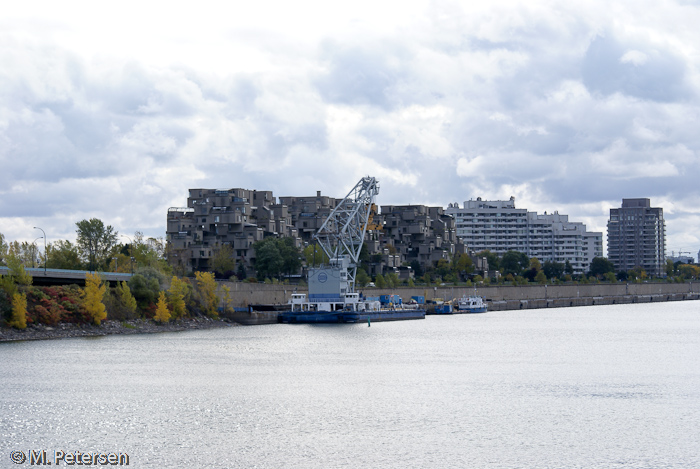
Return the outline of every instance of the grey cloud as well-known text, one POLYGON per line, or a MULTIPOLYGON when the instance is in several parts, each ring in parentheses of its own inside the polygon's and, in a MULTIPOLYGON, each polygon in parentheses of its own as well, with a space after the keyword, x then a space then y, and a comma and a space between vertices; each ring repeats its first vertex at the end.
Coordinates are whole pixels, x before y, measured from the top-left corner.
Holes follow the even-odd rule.
POLYGON ((396 64, 405 62, 408 58, 406 51, 392 45, 384 44, 373 44, 362 47, 344 47, 328 42, 323 49, 322 58, 330 70, 326 75, 318 78, 316 82, 319 91, 326 101, 349 105, 364 105, 375 106, 389 110, 400 104, 395 89, 404 77, 405 72, 402 67, 396 64))
POLYGON ((590 90, 607 95, 618 92, 643 99, 665 102, 681 101, 690 97, 690 92, 685 82, 686 67, 682 60, 671 51, 645 44, 621 44, 611 34, 596 37, 591 43, 582 64, 582 73, 583 81, 590 90), (640 55, 639 61, 624 60, 625 54, 631 51, 637 51, 640 55))
POLYGON ((227 94, 220 97, 221 101, 226 101, 226 116, 230 119, 242 119, 250 116, 256 112, 255 105, 256 100, 260 94, 260 90, 253 77, 242 76, 238 76, 233 78, 228 90, 227 94))

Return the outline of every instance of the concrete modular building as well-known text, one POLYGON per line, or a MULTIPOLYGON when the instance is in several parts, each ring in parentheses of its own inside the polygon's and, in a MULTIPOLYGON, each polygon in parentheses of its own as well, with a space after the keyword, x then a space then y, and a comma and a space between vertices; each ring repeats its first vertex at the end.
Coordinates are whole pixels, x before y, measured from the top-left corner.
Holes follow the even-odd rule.
MULTIPOLYGON (((237 264, 244 267, 246 276, 254 275, 255 254, 252 244, 269 236, 295 237, 297 247, 302 248, 312 241, 313 236, 341 200, 316 193, 316 196, 283 196, 277 204, 272 192, 236 188, 232 189, 190 189, 186 207, 168 209, 166 234, 169 245, 168 257, 172 265, 184 272, 210 269, 211 260, 224 245, 232 247, 237 264)), ((412 269, 403 264, 417 261, 424 270, 440 259, 451 260, 454 255, 464 253, 466 248, 457 236, 454 218, 446 213, 444 208, 419 205, 400 206, 382 206, 380 213, 373 205, 365 243, 372 258, 370 275, 396 272, 401 279, 413 277, 412 269)))
POLYGON ((381 213, 375 217, 375 222, 382 227, 368 242, 371 247, 370 252, 374 251, 383 253, 385 257, 382 262, 384 268, 393 268, 416 261, 425 269, 431 266, 440 259, 451 260, 455 254, 465 253, 464 245, 457 237, 453 217, 447 215, 443 207, 430 207, 422 205, 406 205, 398 206, 388 205, 381 207, 381 213), (389 254, 392 250, 387 246, 393 246, 395 253, 389 254))
POLYGON ((279 197, 279 202, 286 206, 290 217, 292 226, 296 229, 298 235, 304 244, 308 245, 312 240, 313 235, 317 232, 333 210, 342 199, 337 199, 330 197, 321 195, 321 191, 317 191, 316 196, 305 196, 301 197, 293 196, 287 196, 279 197))
POLYGON ((542 262, 549 261, 565 264, 568 260, 576 274, 586 273, 590 268, 590 264, 595 257, 602 257, 602 232, 587 232, 584 224, 577 222, 570 222, 567 215, 562 215, 557 212, 550 214, 539 214, 515 207, 515 200, 512 196, 509 201, 483 201, 479 198, 465 202, 462 209, 457 202, 448 206, 446 213, 455 218, 456 233, 469 250, 477 252, 487 250, 501 255, 510 250, 522 252, 531 258, 535 257, 542 262))
POLYGON ((247 275, 251 274, 255 256, 252 244, 270 235, 297 237, 286 205, 276 203, 271 191, 259 191, 236 188, 227 190, 215 189, 190 189, 186 208, 169 208, 167 215, 166 237, 170 244, 169 258, 172 265, 186 272, 209 269, 210 261, 225 244, 232 248, 236 261, 244 266, 247 275))

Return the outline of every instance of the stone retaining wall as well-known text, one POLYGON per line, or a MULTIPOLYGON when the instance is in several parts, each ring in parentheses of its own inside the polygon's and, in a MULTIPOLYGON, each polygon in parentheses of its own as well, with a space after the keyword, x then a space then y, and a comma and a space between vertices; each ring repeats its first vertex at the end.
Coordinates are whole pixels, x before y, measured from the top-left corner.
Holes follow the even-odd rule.
MULTIPOLYGON (((413 296, 423 296, 428 300, 440 299, 447 300, 459 298, 464 295, 476 294, 486 298, 490 311, 558 307, 587 306, 593 305, 643 303, 665 301, 700 300, 700 282, 697 283, 639 283, 545 285, 505 286, 484 286, 476 288, 446 286, 442 287, 401 287, 394 289, 363 288, 359 290, 366 296, 372 297, 388 294, 398 294, 406 301, 413 296)), ((286 304, 294 292, 306 293, 306 287, 299 287, 292 285, 278 285, 247 283, 220 282, 219 294, 221 299, 223 293, 221 286, 228 285, 230 289, 231 306, 244 307, 254 304, 286 304)))

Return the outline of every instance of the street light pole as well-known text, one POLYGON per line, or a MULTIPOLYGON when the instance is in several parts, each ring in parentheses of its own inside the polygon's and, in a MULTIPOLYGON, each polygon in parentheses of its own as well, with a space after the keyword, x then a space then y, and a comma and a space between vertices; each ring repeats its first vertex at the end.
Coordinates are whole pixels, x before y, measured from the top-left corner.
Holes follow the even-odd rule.
POLYGON ((42 231, 45 244, 45 254, 44 265, 45 275, 46 273, 47 256, 46 243, 46 235, 43 229, 39 227, 34 227, 34 229, 39 229, 42 231))

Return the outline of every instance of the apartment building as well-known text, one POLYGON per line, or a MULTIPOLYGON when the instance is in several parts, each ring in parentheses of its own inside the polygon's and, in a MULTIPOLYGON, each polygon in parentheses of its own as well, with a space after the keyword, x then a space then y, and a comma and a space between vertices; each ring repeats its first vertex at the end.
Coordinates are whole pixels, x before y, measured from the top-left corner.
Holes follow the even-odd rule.
POLYGON ((292 196, 287 196, 279 197, 279 203, 286 206, 290 217, 292 226, 296 229, 298 235, 305 245, 311 242, 314 235, 322 225, 339 202, 343 200, 321 195, 321 191, 317 191, 316 196, 306 196, 302 197, 292 196))
POLYGON ((540 214, 517 208, 515 204, 515 198, 511 197, 508 201, 484 201, 480 198, 464 202, 464 206, 460 207, 458 203, 450 204, 445 212, 455 218, 456 234, 470 251, 478 252, 487 250, 501 255, 510 250, 522 252, 531 258, 535 257, 542 262, 549 261, 561 263, 569 262, 577 274, 586 273, 590 268, 590 264, 594 257, 602 257, 602 232, 587 232, 584 224, 577 222, 570 222, 567 215, 562 215, 557 212, 540 214))
POLYGON ((610 209, 610 217, 608 223, 608 258, 618 271, 627 271, 636 267, 642 267, 649 276, 665 276, 665 224, 662 208, 652 208, 648 198, 622 199, 622 207, 610 209))
POLYGON ((389 267, 397 266, 406 263, 418 262, 424 270, 440 259, 451 260, 455 254, 465 253, 464 244, 457 238, 454 219, 446 213, 443 207, 430 207, 422 205, 381 206, 381 212, 374 218, 374 222, 381 227, 370 241, 373 250, 386 253, 387 257, 383 262, 389 267), (387 247, 392 245, 393 249, 387 247))
POLYGON ((169 256, 171 264, 185 272, 208 269, 210 261, 224 245, 231 246, 237 261, 243 265, 247 275, 251 274, 255 255, 251 245, 269 235, 297 237, 288 209, 284 204, 277 204, 271 191, 259 191, 236 188, 224 190, 218 189, 190 189, 186 207, 169 209, 167 214, 166 239, 171 243, 169 256))
MULTIPOLYGON (((254 275, 255 252, 252 245, 268 236, 293 237, 300 249, 307 245, 341 199, 321 195, 320 191, 314 196, 282 196, 277 204, 272 192, 243 189, 201 189, 190 189, 186 207, 173 207, 168 210, 166 234, 169 245, 169 260, 173 266, 184 272, 209 269, 211 261, 222 247, 227 245, 231 247, 238 265, 242 265, 246 276, 254 275)), ((388 205, 379 210, 373 205, 365 242, 372 258, 371 275, 395 272, 402 278, 409 278, 414 275, 406 265, 417 261, 423 269, 429 268, 440 259, 451 260, 454 255, 464 253, 466 248, 457 236, 454 218, 446 213, 444 208, 415 205, 396 206, 388 205)))

